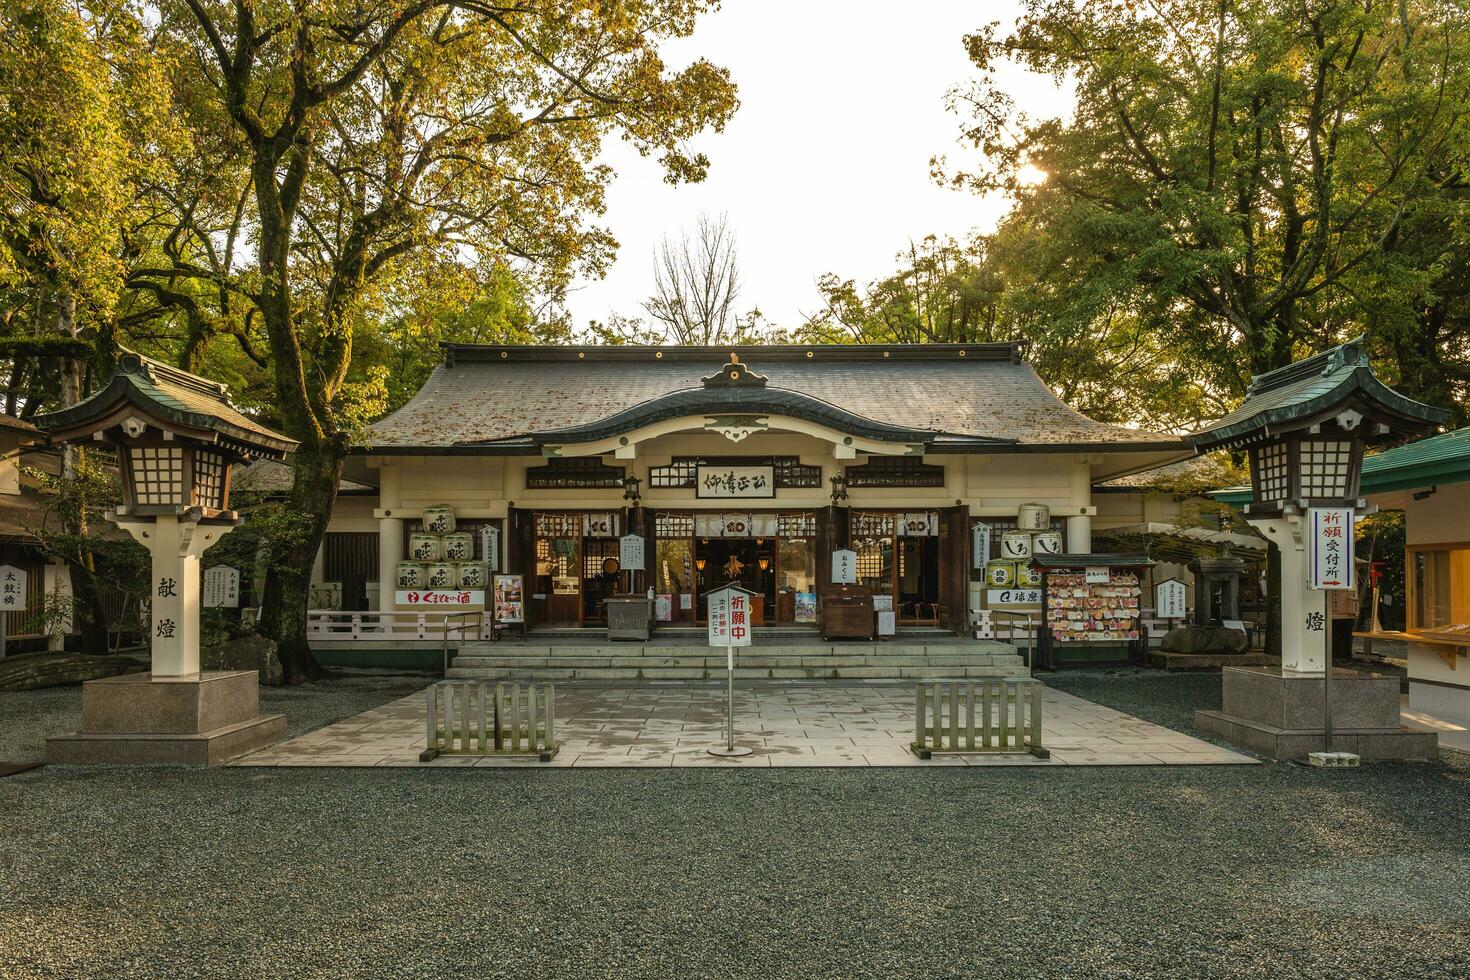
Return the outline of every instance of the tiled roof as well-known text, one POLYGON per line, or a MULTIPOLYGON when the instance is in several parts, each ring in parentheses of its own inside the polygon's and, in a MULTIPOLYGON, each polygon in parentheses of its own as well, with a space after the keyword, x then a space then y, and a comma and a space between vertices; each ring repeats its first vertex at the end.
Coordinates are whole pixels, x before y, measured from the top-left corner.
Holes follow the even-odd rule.
MULTIPOLYGON (((611 418, 625 412, 633 425, 636 409, 683 392, 693 392, 735 352, 748 367, 768 379, 764 387, 730 395, 767 404, 784 396, 793 404, 816 402, 879 427, 909 430, 936 447, 983 439, 999 445, 1051 447, 1083 446, 1122 450, 1182 447, 1178 437, 1092 421, 1066 405, 1050 391, 1012 345, 895 345, 887 347, 597 348, 549 348, 453 346, 421 390, 405 406, 372 426, 363 449, 443 448, 500 443, 568 429, 588 431, 618 423, 611 418)), ((721 408, 738 412, 738 402, 721 408)))
POLYGON ((1235 411, 1188 437, 1191 443, 1201 450, 1242 444, 1270 428, 1331 413, 1355 399, 1370 406, 1400 434, 1421 434, 1448 420, 1448 412, 1410 399, 1385 386, 1374 374, 1359 338, 1254 378, 1243 402, 1235 411))
POLYGON ((1227 454, 1214 453, 1199 456, 1095 484, 1094 492, 1133 492, 1152 491, 1164 493, 1199 493, 1216 488, 1231 479, 1238 479, 1240 474, 1231 464, 1227 454))

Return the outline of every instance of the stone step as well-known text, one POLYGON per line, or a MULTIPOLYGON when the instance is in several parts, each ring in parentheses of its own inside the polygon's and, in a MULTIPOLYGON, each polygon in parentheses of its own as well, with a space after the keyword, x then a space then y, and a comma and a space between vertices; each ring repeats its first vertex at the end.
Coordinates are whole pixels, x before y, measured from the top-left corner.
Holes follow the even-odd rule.
MULTIPOLYGON (((590 683, 605 683, 635 681, 721 681, 727 676, 723 664, 718 667, 645 667, 640 669, 605 667, 568 668, 564 667, 451 667, 447 675, 451 679, 494 681, 576 681, 590 683)), ((1030 673, 1023 664, 997 666, 836 666, 768 667, 736 666, 735 677, 742 681, 771 680, 897 680, 946 679, 962 677, 1026 677, 1030 673)))
MULTIPOLYGON (((719 655, 643 656, 635 657, 534 656, 460 656, 452 657, 454 666, 466 668, 493 667, 556 667, 573 669, 600 667, 629 668, 646 668, 689 666, 723 666, 726 657, 719 655)), ((946 666, 996 666, 1020 664, 1025 660, 1017 655, 980 655, 882 656, 862 657, 758 655, 742 654, 736 657, 741 665, 756 667, 769 667, 946 666)))
MULTIPOLYGON (((555 643, 468 641, 454 644, 460 655, 479 656, 654 656, 707 655, 724 650, 701 643, 555 643)), ((759 644, 741 649, 745 652, 791 656, 874 656, 969 655, 976 654, 995 655, 1016 653, 1016 648, 1009 643, 987 640, 951 641, 939 643, 787 643, 759 644)))

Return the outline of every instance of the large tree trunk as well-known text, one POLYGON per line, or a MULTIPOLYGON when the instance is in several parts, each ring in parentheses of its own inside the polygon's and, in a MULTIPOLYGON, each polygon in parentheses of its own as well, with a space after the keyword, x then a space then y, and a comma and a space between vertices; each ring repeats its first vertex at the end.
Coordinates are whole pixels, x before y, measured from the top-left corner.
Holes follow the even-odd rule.
MULTIPOLYGON (((86 499, 82 492, 82 449, 74 444, 65 444, 61 449, 61 476, 66 486, 59 509, 63 533, 78 543, 65 557, 72 567, 73 619, 80 635, 81 653, 96 655, 108 653, 108 630, 93 555, 87 544, 88 525, 86 499)), ((83 382, 84 364, 80 358, 68 353, 59 359, 59 394, 62 407, 71 407, 81 401, 85 394, 83 382)), ((69 290, 59 290, 57 296, 57 332, 63 337, 74 340, 78 338, 75 297, 69 290)))
POLYGON ((324 673, 310 649, 307 636, 307 616, 312 570, 327 528, 338 487, 345 447, 341 442, 302 444, 293 455, 294 482, 286 506, 291 528, 272 542, 270 563, 262 606, 262 631, 276 640, 285 684, 301 684, 320 678, 324 673))

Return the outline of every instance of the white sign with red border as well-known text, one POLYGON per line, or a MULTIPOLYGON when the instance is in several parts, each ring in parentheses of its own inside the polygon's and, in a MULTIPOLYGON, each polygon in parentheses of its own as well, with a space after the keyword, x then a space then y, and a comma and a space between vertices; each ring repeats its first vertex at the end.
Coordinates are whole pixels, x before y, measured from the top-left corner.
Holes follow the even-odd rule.
POLYGON ((1309 587, 1315 590, 1350 590, 1355 588, 1354 573, 1354 531, 1353 510, 1349 508, 1309 508, 1307 514, 1307 559, 1309 587))

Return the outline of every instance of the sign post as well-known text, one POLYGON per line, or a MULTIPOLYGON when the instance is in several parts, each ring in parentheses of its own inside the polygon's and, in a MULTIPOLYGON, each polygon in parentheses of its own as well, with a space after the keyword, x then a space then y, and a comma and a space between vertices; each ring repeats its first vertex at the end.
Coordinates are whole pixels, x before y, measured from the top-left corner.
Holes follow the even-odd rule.
POLYGON ((724 646, 727 654, 727 694, 726 741, 724 746, 707 749, 710 754, 725 757, 747 756, 753 751, 749 746, 736 746, 734 731, 734 647, 751 645, 751 616, 753 592, 732 584, 707 593, 708 607, 708 644, 712 647, 724 646))
POLYGON ((8 565, 0 565, 0 659, 6 656, 8 612, 24 612, 27 608, 27 594, 28 572, 15 566, 8 565))
MULTIPOLYGON (((1319 592, 1355 589, 1354 532, 1354 512, 1352 508, 1309 508, 1307 512, 1307 557, 1309 588, 1319 592)), ((1333 752, 1332 677, 1334 666, 1329 619, 1324 602, 1319 624, 1327 633, 1323 678, 1324 684, 1324 752, 1333 752)))

